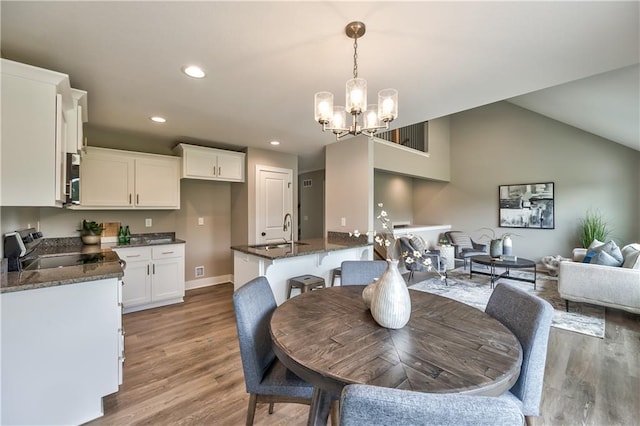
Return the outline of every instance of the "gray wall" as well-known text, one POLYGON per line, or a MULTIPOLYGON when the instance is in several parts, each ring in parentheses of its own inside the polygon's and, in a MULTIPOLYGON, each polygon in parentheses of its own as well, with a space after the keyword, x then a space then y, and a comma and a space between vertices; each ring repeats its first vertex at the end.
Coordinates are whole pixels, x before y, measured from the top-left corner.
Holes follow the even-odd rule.
POLYGON ((500 232, 514 231, 523 236, 513 238, 515 254, 537 260, 546 255, 570 256, 572 248, 578 246, 579 222, 588 209, 598 209, 612 226, 614 239, 621 245, 640 240, 640 222, 638 216, 640 205, 639 152, 505 102, 500 102, 453 115, 450 121, 451 153, 451 183, 442 183, 414 180, 413 214, 415 222, 434 223, 451 223, 454 229, 464 230, 476 236, 482 235, 481 227, 491 227, 500 232), (555 181, 555 230, 547 230, 498 228, 498 185, 555 181))
POLYGON ((299 239, 323 238, 324 232, 324 196, 325 174, 325 170, 318 170, 313 172, 301 173, 298 177, 299 207, 299 239), (303 187, 303 180, 311 179, 311 187, 303 187))
POLYGON ((380 212, 379 203, 383 203, 383 208, 387 213, 392 223, 403 222, 415 223, 413 219, 413 179, 409 177, 384 172, 375 170, 374 175, 374 193, 375 213, 376 217, 380 212))

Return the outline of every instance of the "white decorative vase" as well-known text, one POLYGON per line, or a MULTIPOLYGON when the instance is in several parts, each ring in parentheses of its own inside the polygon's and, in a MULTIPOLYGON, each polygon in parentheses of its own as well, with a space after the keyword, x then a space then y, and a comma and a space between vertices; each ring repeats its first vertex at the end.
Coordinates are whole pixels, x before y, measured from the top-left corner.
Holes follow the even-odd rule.
POLYGON ((507 236, 503 238, 503 243, 502 241, 503 247, 503 254, 506 255, 512 255, 512 241, 510 237, 508 236, 507 236))
POLYGON ((373 296, 371 302, 371 312, 373 317, 377 323, 386 328, 399 329, 405 326, 410 319, 411 309, 411 301, 408 289, 404 280, 398 269, 398 260, 387 260, 388 267, 379 279, 373 292, 373 296))
POLYGON ((99 235, 82 235, 81 238, 84 244, 89 245, 91 245, 100 244, 101 240, 101 236, 99 235))
POLYGON ((377 284, 377 279, 373 283, 366 286, 362 293, 362 294, 363 301, 365 305, 369 310, 371 307, 371 303, 376 284, 377 284))

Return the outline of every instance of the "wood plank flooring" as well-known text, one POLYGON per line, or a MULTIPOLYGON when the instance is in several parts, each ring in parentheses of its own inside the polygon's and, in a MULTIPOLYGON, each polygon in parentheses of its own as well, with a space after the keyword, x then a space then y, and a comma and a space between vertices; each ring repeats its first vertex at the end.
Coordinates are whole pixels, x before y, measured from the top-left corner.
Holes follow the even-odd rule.
MULTIPOLYGON (((126 333, 126 358, 123 384, 118 392, 104 399, 105 416, 90 423, 96 425, 241 425, 245 422, 248 399, 245 389, 231 298, 233 290, 232 283, 188 291, 184 303, 125 315, 124 322, 126 333)), ((640 420, 640 316, 608 309, 606 315, 606 335, 604 340, 552 328, 550 339, 541 416, 534 421, 534 425, 636 425, 640 420)), ((274 414, 268 415, 268 404, 258 404, 255 425, 305 425, 309 406, 294 404, 276 404, 274 414)))

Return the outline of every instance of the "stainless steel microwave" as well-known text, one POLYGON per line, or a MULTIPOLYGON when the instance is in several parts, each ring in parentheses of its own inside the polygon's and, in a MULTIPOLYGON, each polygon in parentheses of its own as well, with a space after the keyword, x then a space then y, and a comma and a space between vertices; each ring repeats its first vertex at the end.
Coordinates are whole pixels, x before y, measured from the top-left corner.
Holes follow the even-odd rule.
POLYGON ((81 158, 80 154, 69 153, 67 156, 67 181, 65 190, 66 192, 66 204, 80 204, 80 164, 81 158))

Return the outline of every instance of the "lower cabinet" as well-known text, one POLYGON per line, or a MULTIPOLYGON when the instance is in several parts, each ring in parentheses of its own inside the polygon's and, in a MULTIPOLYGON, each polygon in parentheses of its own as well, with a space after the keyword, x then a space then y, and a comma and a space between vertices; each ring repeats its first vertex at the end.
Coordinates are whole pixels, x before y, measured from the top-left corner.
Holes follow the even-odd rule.
POLYGON ((184 244, 172 244, 166 245, 124 248, 114 248, 120 258, 127 262, 124 275, 123 298, 124 312, 126 313, 176 303, 183 302, 185 288, 184 269, 185 258, 184 253, 184 244))
POLYGON ((0 425, 25 425, 82 424, 103 415, 102 398, 119 390, 119 386, 122 382, 122 364, 124 357, 122 321, 122 312, 120 304, 120 281, 117 277, 6 293, 0 294, 0 310, 2 323, 0 372, 2 388, 0 395, 0 425))

